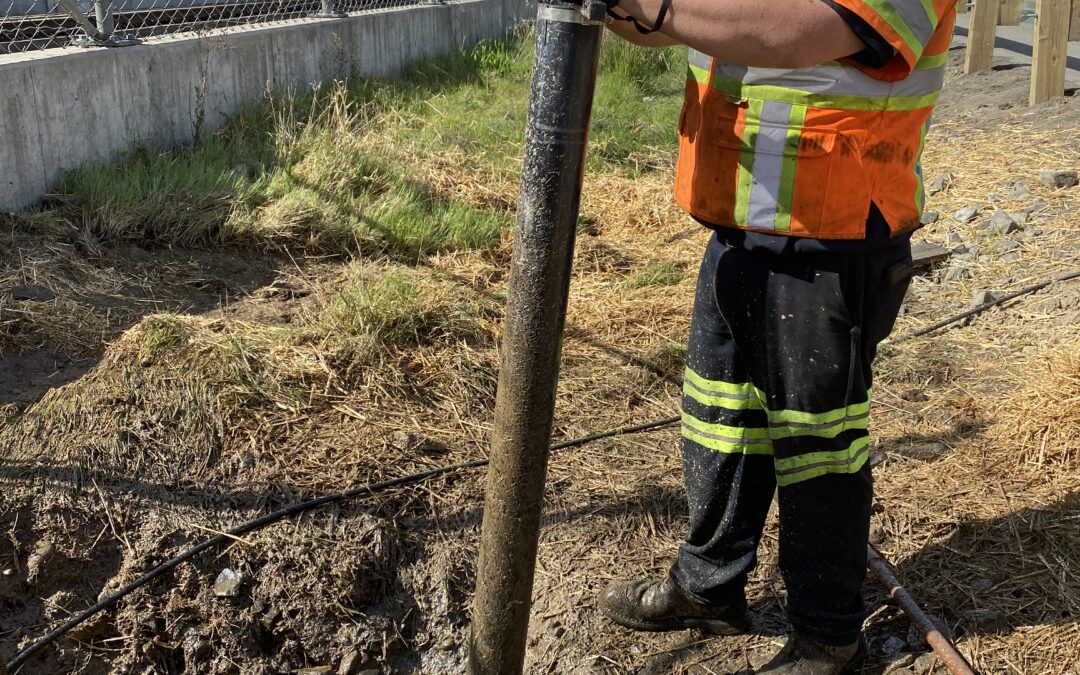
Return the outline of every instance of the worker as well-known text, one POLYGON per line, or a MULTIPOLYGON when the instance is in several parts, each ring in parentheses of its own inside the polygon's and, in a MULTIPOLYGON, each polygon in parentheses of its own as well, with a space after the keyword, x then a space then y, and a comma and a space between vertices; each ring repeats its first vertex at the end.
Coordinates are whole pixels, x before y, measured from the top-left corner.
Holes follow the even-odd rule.
POLYGON ((620 581, 607 587, 600 600, 601 610, 617 623, 639 630, 701 629, 722 635, 743 632, 748 626, 745 590, 774 492, 779 506, 779 566, 786 588, 786 610, 793 632, 783 648, 757 673, 823 675, 855 671, 865 657, 863 585, 872 501, 872 475, 868 460, 872 365, 878 344, 891 332, 912 275, 910 234, 919 227, 924 201, 920 155, 943 78, 955 17, 955 0, 609 0, 609 28, 621 37, 644 47, 689 46, 689 74, 679 126, 680 150, 676 168, 675 199, 684 210, 712 231, 698 278, 683 387, 682 468, 689 505, 689 529, 669 573, 662 579, 620 581))

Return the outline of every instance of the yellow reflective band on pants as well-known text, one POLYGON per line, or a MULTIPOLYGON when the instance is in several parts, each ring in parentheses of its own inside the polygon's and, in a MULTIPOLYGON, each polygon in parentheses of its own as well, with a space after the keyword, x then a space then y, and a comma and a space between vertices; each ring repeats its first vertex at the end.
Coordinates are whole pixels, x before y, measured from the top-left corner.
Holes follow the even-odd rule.
POLYGON ((701 376, 687 368, 684 372, 683 394, 703 405, 716 407, 732 410, 763 409, 758 393, 752 384, 748 382, 736 384, 715 380, 710 380, 701 376))
POLYGON ((861 470, 868 459, 870 439, 868 435, 854 440, 846 450, 810 453, 782 460, 776 460, 775 463, 778 485, 785 486, 828 474, 853 474, 861 470))
POLYGON ((764 455, 786 454, 798 447, 798 454, 774 460, 778 485, 788 485, 824 475, 857 473, 865 464, 868 456, 871 395, 867 392, 865 400, 832 410, 814 413, 797 410, 771 410, 762 403, 768 399, 765 392, 748 382, 737 383, 709 379, 687 368, 684 377, 684 393, 688 399, 686 403, 694 412, 684 410, 682 417, 682 435, 685 440, 712 451, 727 454, 764 455), (692 402, 706 407, 697 408, 692 402))

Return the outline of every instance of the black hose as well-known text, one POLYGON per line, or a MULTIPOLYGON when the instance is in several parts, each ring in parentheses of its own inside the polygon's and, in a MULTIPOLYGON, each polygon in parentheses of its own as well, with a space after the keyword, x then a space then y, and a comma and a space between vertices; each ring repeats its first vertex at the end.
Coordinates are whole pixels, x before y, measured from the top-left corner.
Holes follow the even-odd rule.
MULTIPOLYGON (((327 504, 365 495, 374 494, 391 488, 419 482, 457 471, 486 466, 489 460, 483 459, 434 469, 363 486, 292 505, 243 524, 194 546, 170 560, 163 563, 94 605, 79 613, 18 654, 6 664, 9 671, 14 671, 34 655, 73 628, 100 612, 110 607, 127 595, 186 561, 211 548, 286 517, 311 510, 327 504)), ((1056 283, 1080 278, 1080 269, 1019 290, 926 327, 908 333, 887 342, 893 344, 922 336, 1016 298, 1036 292, 1056 283)), ((550 445, 552 451, 575 447, 606 438, 643 432, 674 425, 682 419, 675 416, 647 423, 589 435, 550 445)))
MULTIPOLYGON (((72 629, 95 615, 116 604, 119 600, 181 564, 209 549, 289 516, 312 510, 321 506, 356 497, 375 494, 391 488, 420 482, 446 474, 488 465, 487 458, 433 469, 405 476, 369 484, 342 492, 326 495, 280 509, 243 524, 191 547, 175 557, 161 564, 90 607, 80 612, 45 635, 32 645, 15 656, 6 666, 12 673, 41 650, 72 629)), ((679 422, 681 418, 676 416, 643 424, 631 426, 556 443, 551 446, 552 451, 580 446, 601 439, 659 429, 679 422)))

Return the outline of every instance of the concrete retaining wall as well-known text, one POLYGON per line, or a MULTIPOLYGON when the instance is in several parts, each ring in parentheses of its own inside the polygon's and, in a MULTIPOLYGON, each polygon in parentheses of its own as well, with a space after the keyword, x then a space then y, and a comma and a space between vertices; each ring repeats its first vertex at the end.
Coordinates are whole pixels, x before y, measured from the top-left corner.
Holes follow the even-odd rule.
POLYGON ((0 56, 0 211, 13 211, 34 202, 58 185, 63 172, 82 164, 108 161, 121 151, 140 146, 163 148, 191 142, 200 118, 203 131, 219 127, 245 103, 262 97, 266 87, 298 89, 348 75, 353 70, 364 76, 385 77, 399 75, 409 62, 505 35, 508 28, 533 14, 525 0, 467 0, 444 5, 429 5, 370 11, 343 19, 313 20, 242 30, 214 36, 187 36, 156 39, 144 45, 110 49, 69 48, 0 56))

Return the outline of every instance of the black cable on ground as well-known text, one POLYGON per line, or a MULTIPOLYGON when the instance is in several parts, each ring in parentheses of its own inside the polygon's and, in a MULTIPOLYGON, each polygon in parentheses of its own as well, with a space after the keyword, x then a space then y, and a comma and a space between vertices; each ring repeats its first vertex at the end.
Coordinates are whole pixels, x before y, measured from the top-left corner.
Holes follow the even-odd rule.
MULTIPOLYGON (((289 516, 312 510, 318 507, 348 499, 377 493, 392 488, 419 482, 458 471, 486 466, 489 460, 483 459, 434 469, 359 487, 292 505, 243 524, 194 546, 156 567, 111 595, 79 613, 41 638, 6 664, 7 669, 13 672, 37 653, 76 626, 117 603, 121 599, 181 564, 209 549, 289 516)), ((887 342, 893 344, 925 335, 1009 301, 1041 290, 1053 284, 1079 278, 1080 274, 1078 270, 1019 290, 955 315, 931 325, 905 334, 887 342)), ((594 434, 550 445, 552 451, 580 446, 601 439, 644 432, 674 425, 681 421, 681 417, 675 416, 647 423, 594 434)))
POLYGON ((1080 270, 1062 275, 1019 290, 955 315, 926 327, 912 331, 889 341, 891 343, 897 343, 925 335, 967 318, 981 313, 991 308, 1025 295, 1039 291, 1053 284, 1070 280, 1080 278, 1080 270))
MULTIPOLYGON (((391 488, 417 483, 447 474, 488 465, 488 460, 482 459, 433 469, 397 478, 369 484, 342 492, 326 495, 272 512, 215 536, 186 550, 177 556, 161 564, 90 607, 80 612, 45 635, 6 664, 7 669, 12 673, 37 653, 72 629, 99 613, 113 606, 121 599, 169 571, 209 549, 234 540, 238 537, 287 517, 312 510, 325 505, 352 498, 375 494, 391 488)), ((550 445, 553 451, 580 446, 595 441, 622 435, 634 434, 670 426, 680 421, 680 417, 676 416, 647 423, 594 434, 550 445)))

